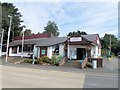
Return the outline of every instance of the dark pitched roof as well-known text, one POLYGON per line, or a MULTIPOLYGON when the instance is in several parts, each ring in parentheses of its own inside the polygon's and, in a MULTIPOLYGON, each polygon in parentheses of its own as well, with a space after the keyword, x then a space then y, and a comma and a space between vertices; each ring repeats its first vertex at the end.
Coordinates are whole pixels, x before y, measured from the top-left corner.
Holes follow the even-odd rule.
POLYGON ((95 41, 98 35, 99 34, 89 34, 87 35, 81 35, 81 36, 89 41, 93 42, 94 41, 95 41))
POLYGON ((63 43, 67 40, 67 37, 51 37, 53 38, 49 38, 41 40, 35 44, 37 45, 35 46, 50 46, 58 44, 63 43))
MULTIPOLYGON (((34 34, 26 36, 24 36, 25 41, 27 39, 32 39, 43 38, 47 38, 52 37, 54 36, 50 33, 46 33, 44 34, 34 34)), ((14 37, 14 40, 22 40, 22 36, 16 36, 18 37, 14 37)))
MULTIPOLYGON (((45 38, 41 39, 43 38, 36 39, 32 39, 24 40, 24 44, 33 44, 37 46, 49 46, 57 44, 64 43, 67 39, 67 37, 52 37, 50 38, 45 38)), ((12 42, 10 42, 10 46, 13 46, 22 45, 22 40, 16 40, 12 42)))
MULTIPOLYGON (((101 40, 100 39, 98 34, 90 34, 86 35, 80 35, 87 40, 93 42, 91 43, 97 44, 97 39, 101 40)), ((99 43, 99 47, 101 47, 101 43, 99 43)))
MULTIPOLYGON (((24 40, 24 44, 31 44, 35 45, 36 43, 37 42, 38 42, 43 39, 45 38, 40 38, 38 39, 30 39, 24 40)), ((10 42, 10 46, 13 46, 22 45, 22 40, 17 40, 10 42)))
MULTIPOLYGON (((67 39, 67 37, 50 37, 48 38, 39 38, 35 39, 37 38, 30 39, 26 39, 24 40, 24 44, 33 44, 37 46, 49 46, 57 44, 64 43, 67 39)), ((86 35, 81 35, 81 38, 82 36, 85 40, 90 41, 95 44, 97 44, 96 40, 97 40, 98 37, 99 39, 99 35, 97 34, 90 34, 86 35)), ((22 40, 15 40, 12 42, 10 42, 10 46, 13 46, 22 45, 22 40)), ((98 45, 101 47, 101 44, 98 45)))

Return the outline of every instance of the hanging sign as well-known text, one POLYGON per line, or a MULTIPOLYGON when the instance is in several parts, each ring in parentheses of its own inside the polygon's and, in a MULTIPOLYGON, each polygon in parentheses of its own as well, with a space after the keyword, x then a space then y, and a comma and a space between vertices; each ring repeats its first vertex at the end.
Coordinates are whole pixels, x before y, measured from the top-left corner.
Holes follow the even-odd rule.
POLYGON ((70 42, 76 42, 81 41, 81 37, 71 37, 70 40, 70 42))

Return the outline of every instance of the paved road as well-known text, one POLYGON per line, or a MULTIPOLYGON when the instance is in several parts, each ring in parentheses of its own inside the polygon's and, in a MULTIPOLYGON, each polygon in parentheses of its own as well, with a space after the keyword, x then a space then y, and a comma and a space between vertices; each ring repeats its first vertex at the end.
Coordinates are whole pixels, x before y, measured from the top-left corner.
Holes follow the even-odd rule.
MULTIPOLYGON (((24 88, 28 87, 35 88, 53 88, 57 87, 64 88, 83 88, 81 87, 88 88, 117 88, 118 86, 118 81, 117 66, 118 60, 116 57, 114 60, 110 61, 105 61, 106 66, 103 68, 99 68, 94 70, 94 69, 81 69, 62 67, 44 66, 39 65, 21 64, 15 64, 17 65, 10 63, 4 64, 2 68, 2 76, 3 74, 2 80, 0 78, 0 82, 1 81, 3 81, 2 86, 5 87, 12 87, 12 88, 16 87, 16 88, 20 87, 24 88)), ((0 66, 1 68, 1 64, 0 66)))
POLYGON ((38 69, 24 68, 16 67, 6 66, 2 66, 2 87, 5 88, 84 88, 82 87, 87 88, 117 88, 118 86, 118 82, 117 75, 115 74, 101 74, 97 73, 92 74, 92 73, 87 74, 79 73, 68 72, 60 71, 48 70, 38 69))
POLYGON ((84 82, 84 88, 118 88, 118 76, 116 75, 86 75, 85 78, 85 82, 84 80, 85 84, 84 82))
POLYGON ((95 70, 90 70, 96 72, 97 74, 92 75, 88 73, 87 75, 86 73, 84 84, 84 88, 118 88, 118 62, 120 62, 120 60, 116 57, 114 58, 110 61, 109 61, 105 59, 104 62, 104 67, 103 68, 99 68, 94 71, 95 70))
POLYGON ((39 69, 40 70, 36 69, 31 69, 15 67, 3 66, 2 69, 3 70, 2 85, 3 88, 62 88, 60 87, 65 88, 83 88, 84 82, 85 74, 66 72, 58 71, 43 70, 39 69))

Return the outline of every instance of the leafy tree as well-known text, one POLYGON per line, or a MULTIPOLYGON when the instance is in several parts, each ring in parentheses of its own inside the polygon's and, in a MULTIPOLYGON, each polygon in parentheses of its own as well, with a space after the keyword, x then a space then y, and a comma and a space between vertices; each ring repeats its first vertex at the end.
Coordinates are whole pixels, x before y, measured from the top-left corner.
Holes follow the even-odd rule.
POLYGON ((9 26, 9 21, 10 23, 8 16, 9 15, 13 16, 12 17, 11 31, 10 40, 11 41, 13 37, 18 36, 20 35, 21 31, 22 30, 24 26, 20 26, 22 25, 19 23, 23 22, 21 19, 22 16, 18 9, 19 8, 17 8, 11 3, 2 3, 2 28, 3 28, 5 32, 4 33, 4 43, 6 43, 7 39, 8 30, 9 26))
POLYGON ((79 29, 77 32, 73 31, 74 32, 68 32, 70 33, 66 36, 72 36, 76 34, 81 35, 86 35, 87 33, 83 31, 79 31, 79 29))
POLYGON ((48 21, 46 28, 45 26, 44 29, 45 31, 42 33, 49 33, 49 32, 53 33, 54 36, 59 36, 59 30, 56 23, 51 21, 48 21))
POLYGON ((30 29, 26 29, 24 33, 24 35, 31 35, 31 30, 30 29))
MULTIPOLYGON (((118 41, 118 39, 113 35, 111 35, 111 50, 116 56, 119 51, 120 49, 120 41, 118 41)), ((101 39, 102 49, 108 49, 109 46, 110 48, 110 34, 104 34, 106 35, 102 38, 104 39, 101 39)))

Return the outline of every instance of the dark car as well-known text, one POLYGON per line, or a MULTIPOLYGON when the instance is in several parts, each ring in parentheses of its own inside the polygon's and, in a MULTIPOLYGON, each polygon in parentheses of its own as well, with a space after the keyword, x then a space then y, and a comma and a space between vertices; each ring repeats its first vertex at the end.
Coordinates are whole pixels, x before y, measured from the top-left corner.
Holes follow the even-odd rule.
POLYGON ((119 54, 117 54, 120 59, 120 52, 117 53, 119 54))

